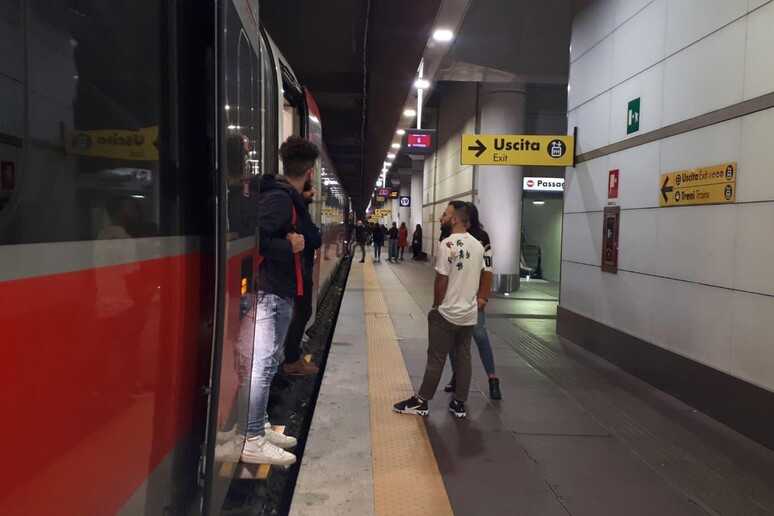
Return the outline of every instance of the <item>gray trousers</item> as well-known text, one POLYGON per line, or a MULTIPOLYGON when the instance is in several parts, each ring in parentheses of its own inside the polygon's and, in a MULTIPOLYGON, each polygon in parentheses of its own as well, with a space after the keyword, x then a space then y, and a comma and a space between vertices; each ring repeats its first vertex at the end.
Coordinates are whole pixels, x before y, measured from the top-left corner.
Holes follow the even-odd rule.
POLYGON ((454 351, 453 357, 455 361, 454 368, 456 376, 456 388, 453 396, 460 401, 467 401, 472 374, 470 347, 474 326, 460 326, 450 323, 436 310, 431 310, 428 316, 428 338, 427 363, 422 384, 417 394, 423 399, 428 400, 433 398, 441 379, 445 363, 450 352, 454 351))

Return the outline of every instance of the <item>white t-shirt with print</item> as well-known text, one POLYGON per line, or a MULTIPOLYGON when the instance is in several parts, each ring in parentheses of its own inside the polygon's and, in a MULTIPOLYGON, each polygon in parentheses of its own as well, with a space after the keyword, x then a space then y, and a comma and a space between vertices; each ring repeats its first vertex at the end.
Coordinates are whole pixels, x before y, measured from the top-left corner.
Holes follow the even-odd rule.
POLYGON ((439 313, 450 323, 460 326, 475 326, 478 320, 477 295, 479 289, 481 272, 484 268, 484 249, 480 242, 468 233, 457 233, 451 235, 440 243, 435 268, 437 272, 448 277, 448 284, 445 296, 442 303, 438 308, 439 313))

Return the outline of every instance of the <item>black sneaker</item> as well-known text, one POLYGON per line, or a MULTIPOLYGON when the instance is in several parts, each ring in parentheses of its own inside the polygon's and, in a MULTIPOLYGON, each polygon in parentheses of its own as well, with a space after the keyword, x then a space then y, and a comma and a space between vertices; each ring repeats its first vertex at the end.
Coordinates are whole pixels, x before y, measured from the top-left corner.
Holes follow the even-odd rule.
POLYGON ((444 388, 444 392, 451 393, 452 391, 453 393, 456 388, 456 378, 454 374, 448 384, 446 384, 444 388))
POLYGON ((491 399, 496 400, 501 400, 501 393, 499 387, 499 378, 489 378, 489 385, 490 395, 491 399))
POLYGON ((406 414, 413 414, 423 416, 429 415, 429 408, 426 400, 421 400, 415 395, 408 399, 395 404, 394 407, 395 412, 406 414))
POLYGON ((453 396, 449 405, 449 411, 453 414, 455 418, 465 418, 467 414, 465 408, 464 402, 456 400, 453 396))

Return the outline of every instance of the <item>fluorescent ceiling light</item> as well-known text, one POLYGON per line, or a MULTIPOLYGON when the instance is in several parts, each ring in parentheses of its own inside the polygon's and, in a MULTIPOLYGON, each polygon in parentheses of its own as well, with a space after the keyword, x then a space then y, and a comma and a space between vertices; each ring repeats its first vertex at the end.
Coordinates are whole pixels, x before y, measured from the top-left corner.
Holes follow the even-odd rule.
POLYGON ((391 147, 395 149, 398 149, 402 146, 398 143, 393 143, 392 142, 391 147))
POLYGON ((430 82, 424 79, 419 79, 415 81, 414 86, 419 89, 428 89, 430 86, 430 82))
POLYGON ((541 200, 534 200, 533 203, 533 205, 544 205, 545 203, 545 201, 541 200))
POLYGON ((405 130, 401 129, 398 129, 396 132, 397 135, 401 135, 401 136, 405 134, 405 130))
POLYGON ((417 112, 413 109, 407 109, 402 113, 407 117, 412 117, 416 116, 417 112))
POLYGON ((389 153, 388 155, 387 153, 387 158, 390 159, 391 159, 395 158, 395 154, 393 153, 389 153))
POLYGON ((437 41, 446 42, 451 41, 454 36, 453 31, 445 29, 441 29, 435 31, 433 35, 433 39, 437 41))

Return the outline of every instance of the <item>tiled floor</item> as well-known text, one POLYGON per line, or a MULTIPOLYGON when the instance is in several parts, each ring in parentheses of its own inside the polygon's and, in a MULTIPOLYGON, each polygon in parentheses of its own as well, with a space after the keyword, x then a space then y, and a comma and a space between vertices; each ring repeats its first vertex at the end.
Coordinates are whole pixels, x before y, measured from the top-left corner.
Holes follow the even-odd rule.
MULTIPOLYGON (((758 445, 555 335, 555 316, 558 297, 557 285, 530 281, 512 296, 492 298, 487 309, 487 324, 503 395, 502 401, 489 400, 487 378, 475 350, 473 354, 474 379, 468 405, 469 419, 456 421, 446 410, 447 396, 440 385, 425 424, 454 514, 659 514, 774 514, 774 453, 758 445)), ((421 381, 426 359, 427 333, 426 314, 430 306, 434 271, 425 264, 406 261, 398 264, 374 263, 376 271, 411 381, 416 389, 421 381)), ((362 472, 354 483, 364 490, 371 480, 363 476, 369 459, 360 455, 357 463, 338 465, 362 472)), ((353 294, 348 289, 345 295, 346 321, 339 323, 351 328, 362 315, 346 300, 353 294)), ((347 428, 347 418, 362 419, 362 410, 339 411, 338 428, 347 428)), ((333 371, 327 371, 322 390, 328 383, 362 381, 362 376, 336 378, 333 371)), ((353 346, 364 337, 348 332, 334 337, 334 341, 350 339, 353 346)), ((362 266, 354 264, 349 283, 354 286, 362 275, 362 266)), ((322 505, 315 514, 348 513, 322 505)), ((363 452, 368 437, 352 436, 363 452)), ((315 417, 325 418, 326 404, 318 406, 315 417)), ((320 475, 327 474, 319 468, 305 470, 320 475)), ((371 514, 361 503, 359 514, 371 514)), ((354 422, 352 427, 362 431, 364 425, 354 422)), ((311 434, 307 454, 315 444, 311 434)), ((299 484, 306 473, 302 466, 299 484)))

